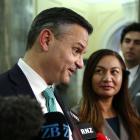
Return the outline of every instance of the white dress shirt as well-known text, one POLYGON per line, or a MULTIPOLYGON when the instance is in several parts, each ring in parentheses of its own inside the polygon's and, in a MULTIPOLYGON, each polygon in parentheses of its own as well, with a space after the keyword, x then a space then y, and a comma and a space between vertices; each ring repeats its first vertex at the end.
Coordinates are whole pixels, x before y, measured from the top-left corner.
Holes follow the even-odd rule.
MULTIPOLYGON (((26 63, 20 58, 18 62, 18 65, 21 69, 25 75, 32 89, 36 99, 40 105, 42 109, 42 111, 44 114, 48 112, 46 105, 46 101, 44 95, 43 97, 42 92, 50 85, 47 85, 43 78, 36 72, 26 63)), ((64 112, 62 110, 56 99, 55 100, 57 111, 58 111, 62 113, 64 112)), ((73 140, 72 135, 70 128, 69 129, 70 135, 69 140, 73 140)))
MULTIPOLYGON (((46 105, 46 101, 43 95, 42 94, 42 93, 48 86, 41 76, 37 73, 28 65, 20 58, 18 62, 18 65, 21 69, 25 75, 32 89, 37 101, 38 101, 42 109, 42 111, 44 114, 48 112, 46 105)), ((56 100, 55 98, 55 100, 57 111, 62 112, 63 112, 60 106, 56 100)))

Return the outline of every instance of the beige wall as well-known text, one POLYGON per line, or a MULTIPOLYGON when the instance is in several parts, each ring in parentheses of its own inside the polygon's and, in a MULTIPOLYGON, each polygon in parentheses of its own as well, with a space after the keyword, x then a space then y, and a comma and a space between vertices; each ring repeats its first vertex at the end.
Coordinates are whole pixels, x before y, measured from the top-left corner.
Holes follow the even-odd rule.
MULTIPOLYGON (((85 17, 87 19, 90 21, 94 28, 94 32, 93 33, 90 37, 89 42, 89 47, 88 51, 85 56, 86 59, 93 51, 94 51, 100 48, 108 48, 108 44, 111 45, 113 45, 109 42, 112 37, 112 35, 116 33, 118 29, 122 27, 125 24, 129 23, 129 22, 137 20, 138 18, 137 10, 138 0, 128 0, 131 2, 127 3, 122 3, 121 0, 113 0, 108 2, 108 0, 107 0, 104 2, 95 2, 95 0, 89 0, 93 2, 88 2, 88 0, 68 0, 70 1, 62 0, 36 0, 35 3, 35 14, 39 13, 42 10, 47 8, 54 7, 54 6, 58 7, 62 6, 70 8, 74 10, 85 17)), ((111 39, 114 40, 116 39, 111 39)))

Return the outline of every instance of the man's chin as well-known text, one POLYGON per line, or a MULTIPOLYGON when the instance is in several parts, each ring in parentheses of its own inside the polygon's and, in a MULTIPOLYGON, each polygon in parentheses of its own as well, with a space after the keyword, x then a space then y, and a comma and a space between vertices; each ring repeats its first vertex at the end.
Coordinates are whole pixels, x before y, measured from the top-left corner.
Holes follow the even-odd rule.
POLYGON ((64 84, 69 84, 70 82, 70 78, 66 78, 61 82, 64 84))

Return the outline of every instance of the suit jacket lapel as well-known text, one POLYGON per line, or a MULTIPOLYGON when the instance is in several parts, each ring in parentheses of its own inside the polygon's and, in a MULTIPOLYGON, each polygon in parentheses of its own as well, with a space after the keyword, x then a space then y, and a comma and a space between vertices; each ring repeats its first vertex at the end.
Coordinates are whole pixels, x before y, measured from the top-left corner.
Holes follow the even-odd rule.
POLYGON ((128 135, 125 128, 124 127, 123 123, 121 119, 122 118, 119 118, 120 126, 120 140, 129 140, 128 135))
POLYGON ((33 97, 34 97, 33 91, 32 90, 27 79, 22 71, 17 64, 9 71, 9 77, 11 81, 12 81, 15 86, 14 87, 17 94, 20 94, 29 95, 33 97))
POLYGON ((121 118, 119 117, 120 131, 120 138, 119 138, 110 126, 106 120, 105 119, 104 133, 104 134, 110 138, 112 140, 128 140, 128 135, 123 125, 121 118))
POLYGON ((140 93, 140 67, 139 65, 138 72, 138 76, 131 86, 130 89, 131 94, 130 92, 131 96, 132 94, 132 99, 134 99, 134 98, 139 91, 140 93))
POLYGON ((106 120, 105 120, 104 133, 110 140, 119 140, 119 138, 118 137, 110 126, 106 120))

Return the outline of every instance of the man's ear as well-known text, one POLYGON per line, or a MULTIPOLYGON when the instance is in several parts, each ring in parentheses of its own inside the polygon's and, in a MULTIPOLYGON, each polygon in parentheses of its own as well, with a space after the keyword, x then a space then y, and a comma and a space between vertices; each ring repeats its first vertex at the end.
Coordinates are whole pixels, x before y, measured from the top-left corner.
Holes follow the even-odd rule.
POLYGON ((52 34, 51 30, 47 29, 43 29, 40 33, 39 38, 39 42, 41 47, 44 51, 48 51, 48 47, 50 42, 52 38, 52 34))

